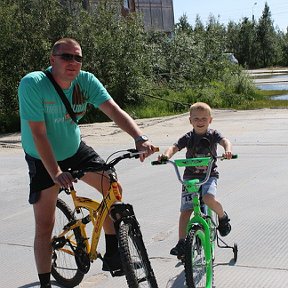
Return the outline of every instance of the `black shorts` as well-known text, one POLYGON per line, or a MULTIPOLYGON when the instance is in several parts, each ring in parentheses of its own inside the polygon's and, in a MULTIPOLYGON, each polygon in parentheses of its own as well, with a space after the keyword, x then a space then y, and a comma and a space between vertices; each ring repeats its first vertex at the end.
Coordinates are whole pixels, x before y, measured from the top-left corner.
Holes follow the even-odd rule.
MULTIPOLYGON (((36 203, 39 200, 41 191, 48 188, 53 186, 55 184, 44 166, 41 160, 38 159, 31 156, 26 153, 25 158, 27 162, 29 171, 30 182, 30 186, 29 203, 32 204, 36 203)), ((57 161, 62 171, 68 171, 68 169, 74 170, 78 170, 86 168, 97 168, 103 164, 104 160, 96 153, 92 147, 88 146, 82 141, 75 155, 62 161, 57 161)))

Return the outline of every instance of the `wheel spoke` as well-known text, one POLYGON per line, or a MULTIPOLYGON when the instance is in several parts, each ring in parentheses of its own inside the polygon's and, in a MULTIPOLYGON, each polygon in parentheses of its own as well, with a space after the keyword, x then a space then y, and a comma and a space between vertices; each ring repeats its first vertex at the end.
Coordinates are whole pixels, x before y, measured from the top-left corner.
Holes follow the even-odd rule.
MULTIPOLYGON (((74 252, 70 246, 77 248, 77 236, 80 240, 80 230, 75 229, 71 231, 66 236, 66 242, 64 246, 60 248, 56 248, 53 252, 52 259, 52 268, 51 272, 53 276, 57 282, 65 287, 73 287, 78 285, 82 281, 84 274, 79 271, 76 261, 74 252)), ((59 235, 65 225, 75 217, 72 212, 65 202, 59 199, 58 198, 56 207, 55 218, 55 223, 53 231, 53 237, 59 235)))
POLYGON ((127 282, 129 287, 139 287, 143 288, 147 287, 152 288, 158 288, 157 283, 149 260, 146 249, 143 242, 142 237, 140 233, 133 233, 132 225, 128 224, 124 224, 120 226, 119 235, 119 243, 122 262, 126 277, 127 282))

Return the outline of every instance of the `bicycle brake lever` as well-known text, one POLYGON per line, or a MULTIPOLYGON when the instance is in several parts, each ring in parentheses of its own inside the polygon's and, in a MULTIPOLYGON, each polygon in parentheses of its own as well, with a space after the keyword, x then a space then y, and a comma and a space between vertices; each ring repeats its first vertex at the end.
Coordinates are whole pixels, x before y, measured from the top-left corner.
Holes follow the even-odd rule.
POLYGON ((130 153, 124 154, 123 157, 125 157, 125 156, 129 158, 135 157, 133 158, 137 159, 141 156, 139 155, 146 152, 144 151, 139 151, 136 149, 128 149, 127 151, 131 152, 130 153))
POLYGON ((133 148, 134 149, 129 149, 126 151, 132 152, 130 153, 135 153, 140 152, 138 150, 133 148))

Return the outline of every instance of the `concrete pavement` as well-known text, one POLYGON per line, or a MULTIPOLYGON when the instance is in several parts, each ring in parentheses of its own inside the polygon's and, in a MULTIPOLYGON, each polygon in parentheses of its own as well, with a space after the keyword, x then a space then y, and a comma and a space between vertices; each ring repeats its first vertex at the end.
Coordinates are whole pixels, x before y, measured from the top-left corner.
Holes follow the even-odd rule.
MULTIPOLYGON (((239 247, 239 259, 235 266, 231 264, 233 253, 229 250, 218 249, 216 253, 215 268, 215 287, 222 288, 288 288, 288 259, 286 249, 288 233, 288 209, 287 179, 288 143, 288 111, 284 109, 260 109, 262 110, 241 111, 215 110, 212 126, 220 131, 232 141, 235 153, 239 154, 239 160, 219 162, 220 177, 218 191, 218 197, 231 217, 232 233, 224 239, 230 244, 237 242, 239 247)), ((145 242, 160 287, 171 287, 176 288, 185 287, 184 266, 168 253, 177 240, 177 233, 180 189, 171 166, 151 166, 149 161, 142 163, 131 160, 119 165, 117 170, 124 189, 124 200, 133 204, 143 232, 145 242)), ((0 182, 1 186, 0 217, 0 253, 1 257, 0 270, 0 288, 24 288, 39 287, 34 261, 32 248, 34 228, 32 208, 27 202, 28 178, 26 166, 21 149, 14 146, 19 146, 19 135, 1 135, 0 140, 0 182), (4 148, 3 143, 10 143, 10 148, 4 148)), ((175 117, 148 119, 138 121, 146 133, 162 151, 177 140, 181 135, 189 130, 188 114, 175 117)), ((132 140, 111 123, 100 123, 82 127, 84 139, 105 157, 115 150, 134 146, 132 140)), ((99 287, 104 288, 127 287, 124 277, 114 278, 100 270, 101 262, 97 260, 79 287, 99 287)), ((88 196, 96 195, 81 183, 79 188, 88 196)), ((100 244, 100 252, 104 251, 103 238, 100 244)), ((181 151, 176 157, 185 156, 181 151)), ((60 287, 55 283, 54 287, 60 287)))

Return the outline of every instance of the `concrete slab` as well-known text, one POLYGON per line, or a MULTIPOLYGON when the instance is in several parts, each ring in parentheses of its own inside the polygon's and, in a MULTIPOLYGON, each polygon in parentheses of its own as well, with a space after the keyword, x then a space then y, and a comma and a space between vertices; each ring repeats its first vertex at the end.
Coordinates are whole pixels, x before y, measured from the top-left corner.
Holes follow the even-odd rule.
MULTIPOLYGON (((288 288, 288 259, 286 251, 288 232, 288 195, 286 186, 288 153, 288 109, 263 109, 249 111, 215 110, 212 126, 220 131, 232 141, 234 152, 240 155, 238 160, 219 162, 220 177, 218 191, 218 197, 229 214, 232 226, 232 233, 224 239, 230 244, 239 243, 239 260, 234 266, 231 261, 233 254, 231 250, 217 249, 215 264, 215 287, 222 288, 288 288)), ((168 253, 177 240, 177 232, 180 186, 177 182, 171 166, 151 166, 149 160, 141 163, 131 160, 118 166, 118 174, 124 189, 124 200, 133 204, 142 229, 149 255, 160 287, 185 288, 184 266, 168 253)), ((28 181, 26 165, 21 148, 1 148, 0 149, 0 182, 1 186, 0 217, 0 253, 1 257, 0 270, 0 287, 11 288, 24 288, 39 287, 32 249, 34 228, 32 208, 27 202, 28 181)), ((133 147, 133 141, 110 122, 90 125, 86 125, 82 128, 84 139, 105 157, 117 149, 133 147)), ((138 121, 145 132, 162 151, 177 140, 181 135, 189 130, 188 114, 173 117, 150 119, 138 121)), ((124 277, 113 278, 107 273, 101 272, 101 261, 95 261, 79 287, 110 287, 127 287, 124 277)), ((85 195, 91 196, 95 193, 80 183, 79 187, 85 195)), ((104 252, 104 244, 101 238, 100 251, 104 252)), ((12 136, 6 135, 0 141, 9 140, 12 136)), ((176 157, 184 157, 181 151, 176 157)), ((55 282, 52 287, 60 287, 55 282)), ((151 161, 157 157, 152 156, 151 161)))

